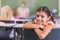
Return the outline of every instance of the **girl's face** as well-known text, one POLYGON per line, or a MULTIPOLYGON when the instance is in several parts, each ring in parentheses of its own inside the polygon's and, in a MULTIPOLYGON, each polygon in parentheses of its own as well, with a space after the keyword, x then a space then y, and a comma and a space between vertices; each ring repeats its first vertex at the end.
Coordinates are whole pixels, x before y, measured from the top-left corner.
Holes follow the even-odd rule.
POLYGON ((36 20, 39 22, 43 22, 44 23, 48 21, 50 17, 48 17, 46 13, 42 11, 41 12, 37 12, 36 16, 36 20))

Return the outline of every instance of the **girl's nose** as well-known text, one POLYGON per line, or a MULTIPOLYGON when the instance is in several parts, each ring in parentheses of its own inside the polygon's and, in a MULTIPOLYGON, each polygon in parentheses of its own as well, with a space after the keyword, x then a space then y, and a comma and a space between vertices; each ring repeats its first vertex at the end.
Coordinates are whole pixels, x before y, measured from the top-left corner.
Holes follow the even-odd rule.
POLYGON ((39 17, 40 20, 43 18, 39 17))
POLYGON ((43 18, 39 17, 39 21, 42 21, 42 19, 43 18))

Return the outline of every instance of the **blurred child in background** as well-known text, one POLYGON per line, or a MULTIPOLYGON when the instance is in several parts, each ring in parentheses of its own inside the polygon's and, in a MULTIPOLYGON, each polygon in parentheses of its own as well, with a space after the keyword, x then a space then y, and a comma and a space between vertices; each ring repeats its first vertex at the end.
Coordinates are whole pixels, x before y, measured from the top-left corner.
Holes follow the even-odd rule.
POLYGON ((1 16, 3 19, 4 20, 13 20, 14 19, 13 16, 12 9, 7 5, 5 5, 5 6, 1 8, 1 16))
POLYGON ((23 2, 19 5, 21 6, 18 8, 18 13, 20 18, 25 18, 29 17, 29 10, 26 6, 26 4, 27 3, 23 2))

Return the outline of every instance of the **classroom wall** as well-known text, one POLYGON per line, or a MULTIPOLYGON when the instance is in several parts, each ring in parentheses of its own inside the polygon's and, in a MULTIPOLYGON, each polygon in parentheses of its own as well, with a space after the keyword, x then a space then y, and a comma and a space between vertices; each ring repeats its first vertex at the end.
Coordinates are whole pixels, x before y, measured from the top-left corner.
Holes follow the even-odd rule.
POLYGON ((60 0, 59 1, 59 17, 60 15, 60 0))
MULTIPOLYGON (((30 10, 30 15, 34 14, 34 13, 39 6, 46 6, 50 8, 50 10, 54 9, 58 9, 56 10, 60 9, 58 7, 58 0, 27 0, 25 1, 27 4, 27 6, 30 10)), ((2 5, 1 3, 2 6, 7 5, 9 5, 12 9, 15 8, 17 9, 20 4, 22 0, 2 0, 2 5)))

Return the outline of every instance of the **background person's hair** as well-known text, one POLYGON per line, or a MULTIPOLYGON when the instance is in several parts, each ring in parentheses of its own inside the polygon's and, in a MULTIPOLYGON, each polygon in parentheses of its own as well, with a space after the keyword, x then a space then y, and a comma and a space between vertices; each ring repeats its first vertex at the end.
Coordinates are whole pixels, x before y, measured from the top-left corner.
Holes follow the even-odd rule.
POLYGON ((36 11, 36 13, 42 11, 43 11, 47 14, 48 18, 50 15, 51 18, 49 19, 55 23, 53 16, 48 7, 44 6, 39 7, 36 11))
POLYGON ((12 18, 13 14, 11 9, 10 6, 6 5, 5 6, 1 8, 1 15, 4 19, 2 20, 10 20, 12 18), (7 10, 9 11, 6 11, 7 10))
POLYGON ((20 3, 26 5, 26 2, 22 2, 20 3))
POLYGON ((17 8, 16 10, 15 8, 11 11, 13 12, 13 16, 18 16, 17 8))

